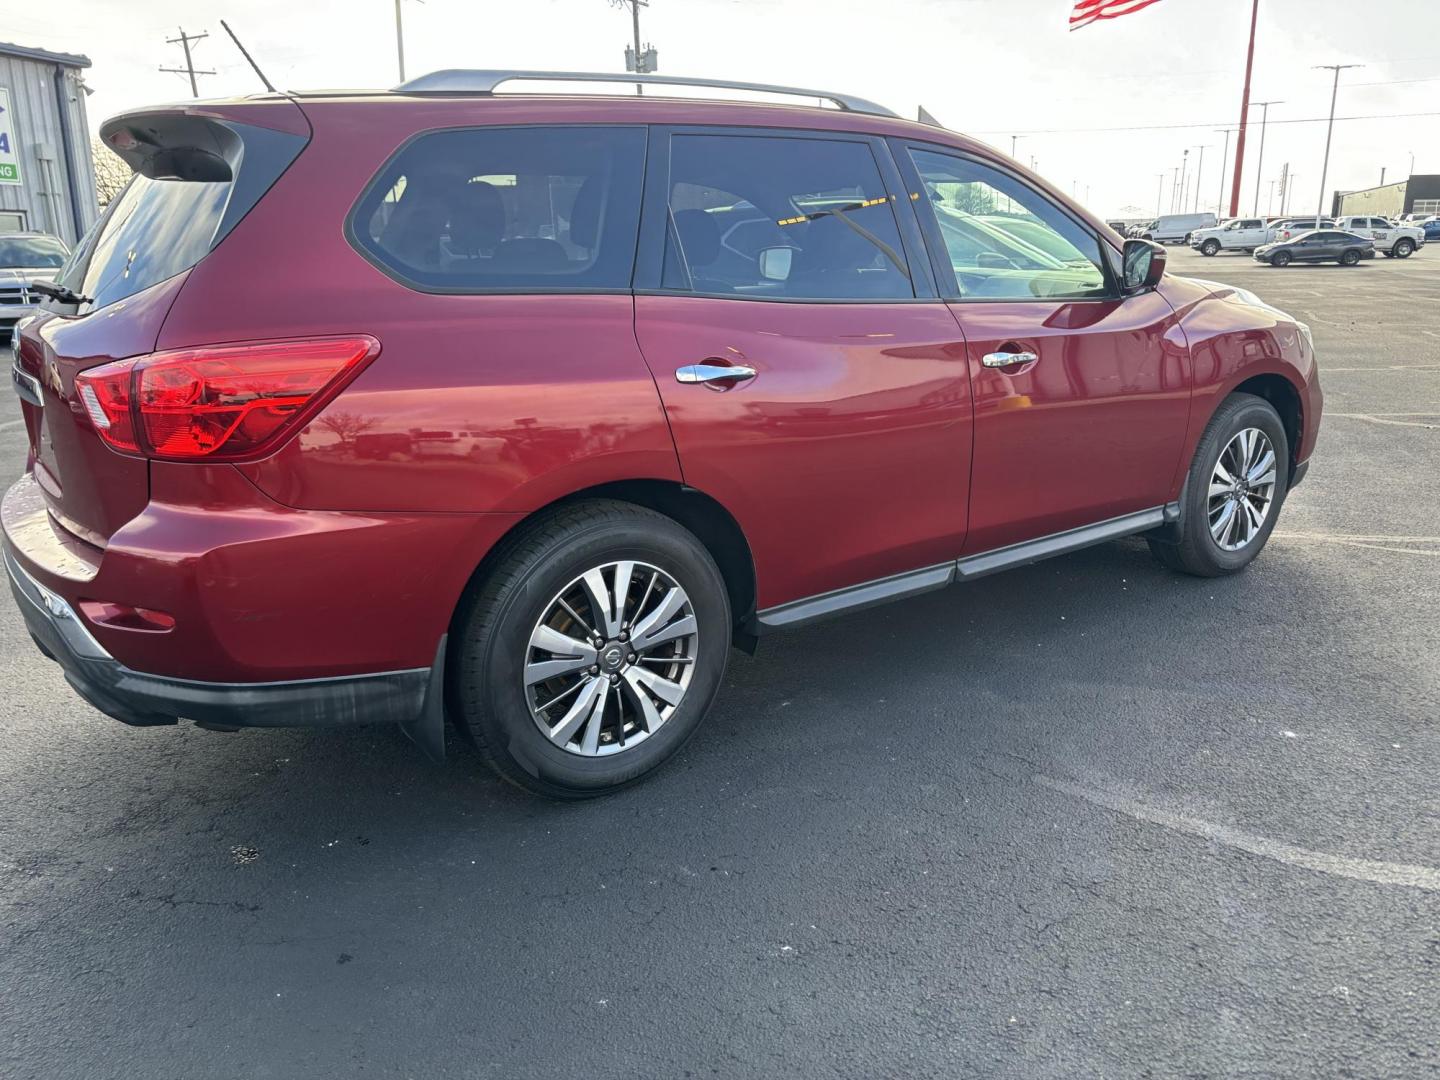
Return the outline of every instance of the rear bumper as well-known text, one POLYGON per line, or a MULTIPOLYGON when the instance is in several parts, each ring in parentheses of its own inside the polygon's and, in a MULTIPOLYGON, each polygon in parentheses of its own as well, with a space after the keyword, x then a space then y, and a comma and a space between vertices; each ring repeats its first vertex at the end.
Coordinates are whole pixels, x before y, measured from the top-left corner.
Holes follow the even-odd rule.
POLYGON ((30 633, 43 653, 60 665, 74 690, 97 710, 125 723, 138 726, 172 724, 184 718, 212 728, 307 726, 337 726, 393 722, 413 730, 423 719, 428 707, 440 708, 430 688, 439 681, 436 669, 443 659, 443 646, 435 666, 366 675, 260 683, 231 683, 185 680, 134 671, 117 661, 94 637, 68 602, 41 584, 22 567, 7 545, 3 557, 11 587, 30 633))

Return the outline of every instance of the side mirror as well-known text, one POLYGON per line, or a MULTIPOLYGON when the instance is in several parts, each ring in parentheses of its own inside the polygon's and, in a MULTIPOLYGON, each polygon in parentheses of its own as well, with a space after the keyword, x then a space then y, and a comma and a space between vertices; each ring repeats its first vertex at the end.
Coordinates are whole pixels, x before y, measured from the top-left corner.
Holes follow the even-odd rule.
POLYGON ((789 247, 768 247, 760 250, 758 254, 758 268, 762 278, 773 281, 787 281, 791 272, 794 249, 789 247))
POLYGON ((1124 244, 1122 260, 1123 270, 1122 288, 1127 295, 1152 289, 1159 283, 1164 274, 1167 256, 1164 248, 1159 244, 1141 239, 1131 239, 1124 244))

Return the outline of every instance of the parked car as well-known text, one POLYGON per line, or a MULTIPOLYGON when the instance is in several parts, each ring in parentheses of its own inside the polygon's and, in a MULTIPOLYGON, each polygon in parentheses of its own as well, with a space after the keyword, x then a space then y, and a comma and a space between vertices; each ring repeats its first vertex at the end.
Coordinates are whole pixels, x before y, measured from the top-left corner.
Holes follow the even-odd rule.
POLYGON ((1267 234, 1267 242, 1274 242, 1278 240, 1288 240, 1301 233, 1318 229, 1332 229, 1337 227, 1332 219, 1312 216, 1306 217, 1280 219, 1270 224, 1267 234))
POLYGON ((1260 218, 1235 218, 1220 226, 1195 230, 1191 235, 1189 241, 1190 246, 1207 256, 1213 256, 1222 250, 1252 251, 1270 239, 1269 230, 1264 220, 1260 218))
MULTIPOLYGON (((432 755, 443 754, 448 715, 504 777, 535 792, 572 797, 611 791, 652 771, 692 736, 721 686, 731 643, 747 650, 771 632, 957 583, 1124 535, 1143 535, 1164 566, 1205 577, 1237 573, 1259 554, 1313 452, 1323 404, 1309 328, 1241 289, 1166 275, 1163 247, 1115 238, 1097 217, 981 143, 834 93, 835 108, 622 95, 634 81, 671 85, 663 76, 582 76, 620 84, 618 97, 492 92, 526 75, 454 71, 418 78, 390 93, 272 95, 144 109, 106 121, 100 136, 136 170, 39 312, 22 326, 12 372, 30 442, 28 470, 3 499, 4 559, 29 632, 86 701, 129 725, 195 722, 210 729, 396 722, 432 755)), ((756 87, 705 81, 715 95, 756 87)))
POLYGON ((1375 241, 1354 234, 1337 230, 1311 230, 1286 240, 1264 245, 1255 250, 1254 258, 1275 267, 1283 267, 1293 262, 1310 262, 1335 261, 1346 266, 1353 266, 1365 259, 1375 258, 1375 241))
POLYGON ((1181 214, 1163 215, 1144 229, 1140 234, 1141 238, 1164 244, 1174 244, 1189 243, 1193 233, 1198 230, 1215 227, 1216 221, 1215 214, 1205 213, 1203 214, 1181 214))
POLYGON ((1125 236, 1128 238, 1143 238, 1144 234, 1153 230, 1158 222, 1152 221, 1151 222, 1133 225, 1126 231, 1125 236))
POLYGON ((1422 221, 1418 227, 1422 228, 1424 239, 1428 242, 1432 240, 1440 239, 1440 216, 1432 216, 1422 221))
POLYGON ((47 234, 35 232, 0 233, 0 338, 8 337, 19 320, 32 313, 41 296, 33 286, 37 283, 52 282, 69 254, 69 250, 61 240, 47 234))
POLYGON ((1398 226, 1382 218, 1371 216, 1343 216, 1336 219, 1336 228, 1373 240, 1376 249, 1388 257, 1407 258, 1425 244, 1425 236, 1423 229, 1409 226, 1398 226))

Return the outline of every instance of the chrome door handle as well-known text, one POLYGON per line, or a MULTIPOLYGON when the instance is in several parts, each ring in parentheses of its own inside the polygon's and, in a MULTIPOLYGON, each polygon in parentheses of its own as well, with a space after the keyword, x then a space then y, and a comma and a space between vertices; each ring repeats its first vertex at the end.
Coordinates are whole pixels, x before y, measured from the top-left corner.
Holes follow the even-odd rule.
POLYGON ((1038 360, 1038 354, 1025 350, 1024 352, 996 352, 985 354, 982 359, 982 364, 987 367, 999 368, 1030 363, 1038 360))
MULTIPOLYGON (((755 377, 758 373, 756 369, 743 365, 692 364, 682 366, 676 369, 675 375, 677 382, 684 384, 711 384, 726 381, 744 381, 755 377)), ((720 385, 714 389, 724 389, 720 385)))

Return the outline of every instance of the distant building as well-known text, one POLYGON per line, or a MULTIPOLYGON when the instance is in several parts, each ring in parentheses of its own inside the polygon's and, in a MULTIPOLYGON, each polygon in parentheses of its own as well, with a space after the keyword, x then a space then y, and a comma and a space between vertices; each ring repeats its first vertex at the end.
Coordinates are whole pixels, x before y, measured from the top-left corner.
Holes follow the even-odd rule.
POLYGON ((1393 218, 1407 213, 1428 214, 1440 214, 1440 174, 1416 174, 1403 181, 1356 191, 1334 192, 1331 216, 1368 214, 1393 218))
POLYGON ((0 163, 0 232, 30 230, 51 233, 73 246, 95 220, 97 207, 82 71, 92 63, 86 56, 51 52, 0 42, 0 163))

